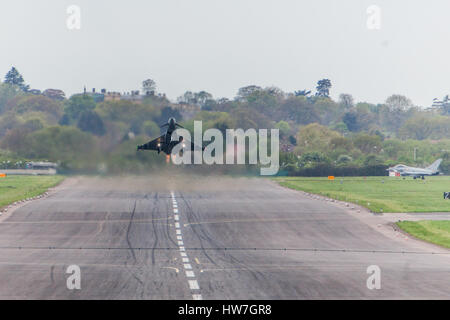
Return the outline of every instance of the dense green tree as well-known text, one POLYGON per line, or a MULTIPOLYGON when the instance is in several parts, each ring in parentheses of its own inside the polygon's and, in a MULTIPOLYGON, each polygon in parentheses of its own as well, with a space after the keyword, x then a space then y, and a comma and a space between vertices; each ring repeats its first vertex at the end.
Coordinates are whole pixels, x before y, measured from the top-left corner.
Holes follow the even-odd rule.
POLYGON ((368 130, 370 126, 374 120, 374 116, 368 111, 363 109, 354 109, 344 114, 342 121, 347 127, 351 132, 356 132, 364 130, 368 130))
POLYGON ((341 135, 325 126, 320 125, 316 123, 313 123, 306 126, 300 128, 299 132, 297 134, 297 146, 294 151, 298 154, 302 154, 305 152, 318 152, 325 153, 329 151, 329 145, 331 140, 337 137, 340 137, 341 135))
POLYGON ((317 89, 316 96, 323 97, 329 97, 330 92, 329 92, 332 86, 331 81, 328 79, 322 79, 317 82, 316 91, 317 89))
POLYGON ((238 89, 237 98, 239 100, 244 100, 248 97, 256 93, 257 92, 262 91, 263 89, 262 87, 254 85, 250 85, 248 86, 242 87, 238 89))
POLYGON ((99 136, 101 136, 105 134, 105 129, 103 121, 100 117, 95 111, 87 110, 80 114, 80 116, 77 125, 77 127, 83 131, 92 133, 93 134, 99 136))
POLYGON ((12 85, 19 87, 22 91, 27 92, 29 89, 29 85, 26 85, 22 75, 19 72, 15 67, 12 67, 10 71, 9 70, 5 77, 4 83, 12 85))
POLYGON ((413 105, 410 99, 402 95, 396 94, 389 96, 386 101, 386 104, 391 111, 396 110, 400 110, 404 111, 413 106, 413 105))
POLYGON ((161 114, 157 121, 159 125, 163 125, 163 124, 167 123, 168 119, 172 117, 176 119, 179 122, 181 122, 183 118, 179 110, 173 108, 169 106, 166 107, 165 107, 161 110, 161 114))
POLYGON ((45 159, 51 161, 60 162, 62 168, 75 169, 96 167, 96 159, 98 155, 96 144, 92 136, 88 133, 83 132, 76 128, 72 127, 65 127, 55 126, 42 129, 26 135, 21 144, 22 148, 18 154, 28 158, 39 159, 45 159))
POLYGON ((279 115, 276 120, 290 120, 295 122, 299 124, 307 124, 316 122, 320 122, 319 110, 312 105, 306 98, 302 96, 295 97, 289 98, 282 103, 279 110, 279 115))
POLYGON ((71 97, 66 103, 65 108, 65 113, 70 122, 74 122, 76 123, 79 119, 80 115, 86 111, 92 111, 97 106, 94 100, 91 96, 84 94, 76 95, 71 97))
POLYGON ((342 93, 344 94, 340 94, 339 99, 339 104, 341 105, 346 109, 351 109, 354 105, 354 100, 352 95, 350 94, 346 94, 342 93))
POLYGON ((299 90, 294 92, 295 96, 302 96, 306 97, 311 94, 311 91, 309 90, 299 90))
POLYGON ((379 136, 373 136, 366 134, 358 134, 353 140, 353 144, 359 149, 363 152, 367 154, 370 153, 376 153, 380 152, 382 148, 381 139, 379 136))
POLYGON ((275 128, 279 129, 281 139, 287 136, 290 133, 291 129, 291 128, 288 122, 282 120, 277 123, 276 122, 275 128))
POLYGON ((160 132, 160 128, 154 121, 148 120, 143 123, 143 133, 150 137, 154 137, 159 136, 160 132))

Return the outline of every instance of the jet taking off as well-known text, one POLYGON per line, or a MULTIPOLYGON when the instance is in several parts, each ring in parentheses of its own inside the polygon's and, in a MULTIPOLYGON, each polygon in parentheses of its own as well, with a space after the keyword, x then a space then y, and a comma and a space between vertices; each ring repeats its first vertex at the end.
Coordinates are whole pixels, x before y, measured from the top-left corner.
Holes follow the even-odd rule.
POLYGON ((184 128, 176 122, 175 118, 170 118, 167 123, 161 126, 160 128, 167 127, 166 133, 159 137, 143 145, 137 147, 137 150, 151 150, 158 151, 158 155, 161 151, 170 156, 174 147, 180 143, 183 143, 183 149, 189 147, 191 151, 198 150, 202 150, 205 148, 198 147, 193 143, 189 141, 184 141, 182 136, 179 137, 178 141, 172 141, 172 135, 177 128, 184 128))
POLYGON ((438 169, 442 161, 442 159, 437 159, 433 164, 428 167, 424 168, 411 167, 401 164, 399 164, 393 167, 391 167, 386 171, 392 172, 398 174, 402 176, 413 176, 414 179, 419 178, 425 179, 425 176, 439 175, 439 173, 440 173, 438 169))

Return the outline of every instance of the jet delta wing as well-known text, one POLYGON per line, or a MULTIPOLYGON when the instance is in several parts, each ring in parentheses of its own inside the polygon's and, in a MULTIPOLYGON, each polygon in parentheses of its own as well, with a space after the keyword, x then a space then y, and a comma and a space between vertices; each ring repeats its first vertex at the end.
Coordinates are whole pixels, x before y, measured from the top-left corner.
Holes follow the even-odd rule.
POLYGON ((388 168, 387 171, 391 172, 397 175, 404 176, 413 176, 414 179, 420 178, 425 179, 425 176, 439 175, 440 173, 438 169, 442 161, 442 159, 438 159, 431 165, 425 168, 421 168, 408 166, 401 164, 399 164, 393 167, 388 168))
POLYGON ((183 137, 179 137, 178 141, 172 141, 172 135, 177 128, 178 127, 183 128, 181 125, 177 124, 175 118, 170 118, 167 123, 160 127, 167 127, 166 133, 159 137, 143 145, 138 146, 136 150, 151 150, 158 151, 158 155, 161 151, 167 154, 166 155, 170 156, 174 147, 182 142, 182 150, 184 150, 189 147, 191 151, 200 150, 204 150, 205 147, 197 146, 192 142, 187 140, 183 140, 183 137))

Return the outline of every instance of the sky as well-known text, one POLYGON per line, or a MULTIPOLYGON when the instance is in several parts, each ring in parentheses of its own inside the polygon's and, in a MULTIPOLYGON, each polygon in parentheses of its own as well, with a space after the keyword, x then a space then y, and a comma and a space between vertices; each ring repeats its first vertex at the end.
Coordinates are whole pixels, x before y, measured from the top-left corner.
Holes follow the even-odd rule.
POLYGON ((143 80, 151 78, 157 82, 157 90, 174 100, 188 90, 195 91, 206 90, 218 98, 224 97, 233 98, 240 87, 253 84, 261 86, 276 86, 287 92, 305 89, 314 90, 318 79, 329 78, 332 83, 331 97, 336 98, 342 93, 351 93, 356 101, 383 103, 390 94, 406 94, 417 106, 430 106, 433 98, 441 98, 450 92, 450 24, 448 20, 450 1, 446 0, 371 0, 160 0, 16 0, 0 2, 0 76, 2 80, 11 66, 16 66, 33 89, 55 88, 64 90, 68 96, 82 91, 84 87, 123 92, 140 89, 143 80), (74 17, 66 11, 71 4, 80 8, 80 29, 69 29, 66 22, 74 17))

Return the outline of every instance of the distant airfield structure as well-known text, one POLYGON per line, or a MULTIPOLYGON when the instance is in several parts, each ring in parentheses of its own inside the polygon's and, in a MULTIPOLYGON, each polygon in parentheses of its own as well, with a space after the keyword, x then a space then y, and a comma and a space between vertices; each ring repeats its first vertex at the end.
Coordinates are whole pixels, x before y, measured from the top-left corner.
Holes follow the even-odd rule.
POLYGON ((9 175, 53 175, 57 174, 57 169, 58 165, 56 163, 48 162, 27 162, 25 168, 19 169, 0 169, 0 177, 5 177, 9 175))

